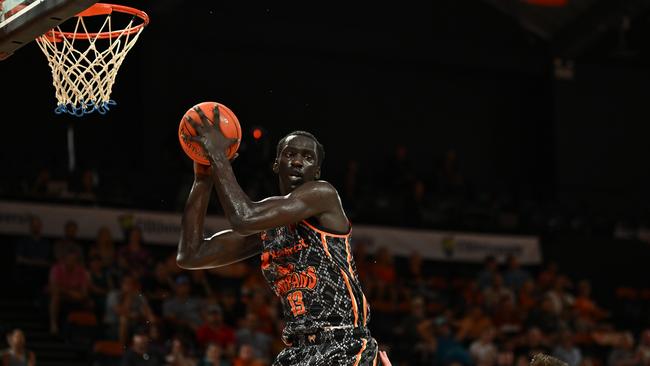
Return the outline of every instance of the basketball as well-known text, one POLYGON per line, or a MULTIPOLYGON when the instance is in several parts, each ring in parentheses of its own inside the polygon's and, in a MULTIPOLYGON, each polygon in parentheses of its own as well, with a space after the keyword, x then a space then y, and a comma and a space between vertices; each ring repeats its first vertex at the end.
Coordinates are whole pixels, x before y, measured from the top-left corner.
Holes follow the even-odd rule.
POLYGON ((178 133, 180 143, 183 150, 191 159, 200 164, 206 165, 210 165, 207 155, 203 148, 196 142, 189 141, 187 142, 181 137, 184 135, 196 136, 195 130, 184 117, 188 116, 198 123, 201 123, 201 118, 194 108, 198 106, 209 120, 211 124, 214 124, 214 117, 213 110, 215 105, 218 105, 221 122, 219 126, 222 132, 226 138, 236 138, 240 140, 228 148, 226 154, 229 159, 233 157, 237 151, 239 147, 242 135, 240 123, 235 115, 229 108, 222 104, 215 102, 202 102, 189 109, 184 115, 180 122, 178 133))

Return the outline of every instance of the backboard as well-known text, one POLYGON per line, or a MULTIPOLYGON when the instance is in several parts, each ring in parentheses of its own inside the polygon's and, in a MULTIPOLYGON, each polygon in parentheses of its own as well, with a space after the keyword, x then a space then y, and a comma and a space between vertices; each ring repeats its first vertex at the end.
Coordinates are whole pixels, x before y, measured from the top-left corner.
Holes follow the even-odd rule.
POLYGON ((99 0, 0 0, 0 60, 4 60, 21 47, 80 12, 95 4, 99 0))

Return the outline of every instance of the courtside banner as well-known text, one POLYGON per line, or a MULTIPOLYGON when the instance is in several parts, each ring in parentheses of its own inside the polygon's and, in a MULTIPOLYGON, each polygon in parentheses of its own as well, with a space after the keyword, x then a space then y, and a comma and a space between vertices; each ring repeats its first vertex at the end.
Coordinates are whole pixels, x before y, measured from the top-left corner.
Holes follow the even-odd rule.
MULTIPOLYGON (((177 245, 180 233, 181 214, 120 209, 85 207, 51 204, 41 204, 0 201, 0 233, 12 235, 26 235, 29 230, 29 222, 32 215, 40 217, 43 223, 43 235, 47 237, 59 237, 63 235, 64 224, 70 220, 77 222, 79 229, 79 239, 93 240, 102 226, 108 227, 117 241, 123 240, 125 230, 135 225, 142 228, 144 241, 148 244, 156 244, 177 245)), ((470 262, 482 262, 487 255, 492 255, 501 260, 510 255, 516 256, 522 264, 540 264, 542 260, 538 238, 531 236, 516 236, 433 231, 354 225, 352 246, 365 245, 369 253, 373 253, 379 248, 385 246, 394 254, 400 256, 408 256, 415 251, 419 252, 424 258, 445 261, 470 262)), ((230 228, 224 217, 208 216, 205 223, 206 236, 221 230, 230 228)))

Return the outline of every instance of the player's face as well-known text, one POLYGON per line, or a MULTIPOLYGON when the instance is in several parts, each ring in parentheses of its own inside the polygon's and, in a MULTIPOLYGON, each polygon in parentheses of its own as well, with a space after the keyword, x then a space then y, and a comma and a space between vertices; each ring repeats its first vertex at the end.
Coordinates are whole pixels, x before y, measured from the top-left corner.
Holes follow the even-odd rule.
POLYGON ((318 179, 320 175, 319 157, 317 155, 317 143, 307 136, 294 135, 289 137, 280 152, 274 165, 274 171, 279 175, 280 187, 284 195, 292 191, 297 187, 304 183, 318 179))

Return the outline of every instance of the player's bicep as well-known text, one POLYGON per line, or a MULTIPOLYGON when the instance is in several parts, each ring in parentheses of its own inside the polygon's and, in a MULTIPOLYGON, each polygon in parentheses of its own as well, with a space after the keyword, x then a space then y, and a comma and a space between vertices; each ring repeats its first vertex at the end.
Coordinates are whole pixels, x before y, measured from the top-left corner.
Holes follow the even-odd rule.
POLYGON ((328 210, 332 205, 332 199, 339 199, 336 192, 329 184, 322 182, 310 182, 298 188, 288 195, 280 197, 274 197, 254 203, 253 209, 249 215, 239 218, 238 222, 233 223, 233 227, 237 232, 247 234, 255 233, 281 226, 289 225, 320 214, 328 210))

